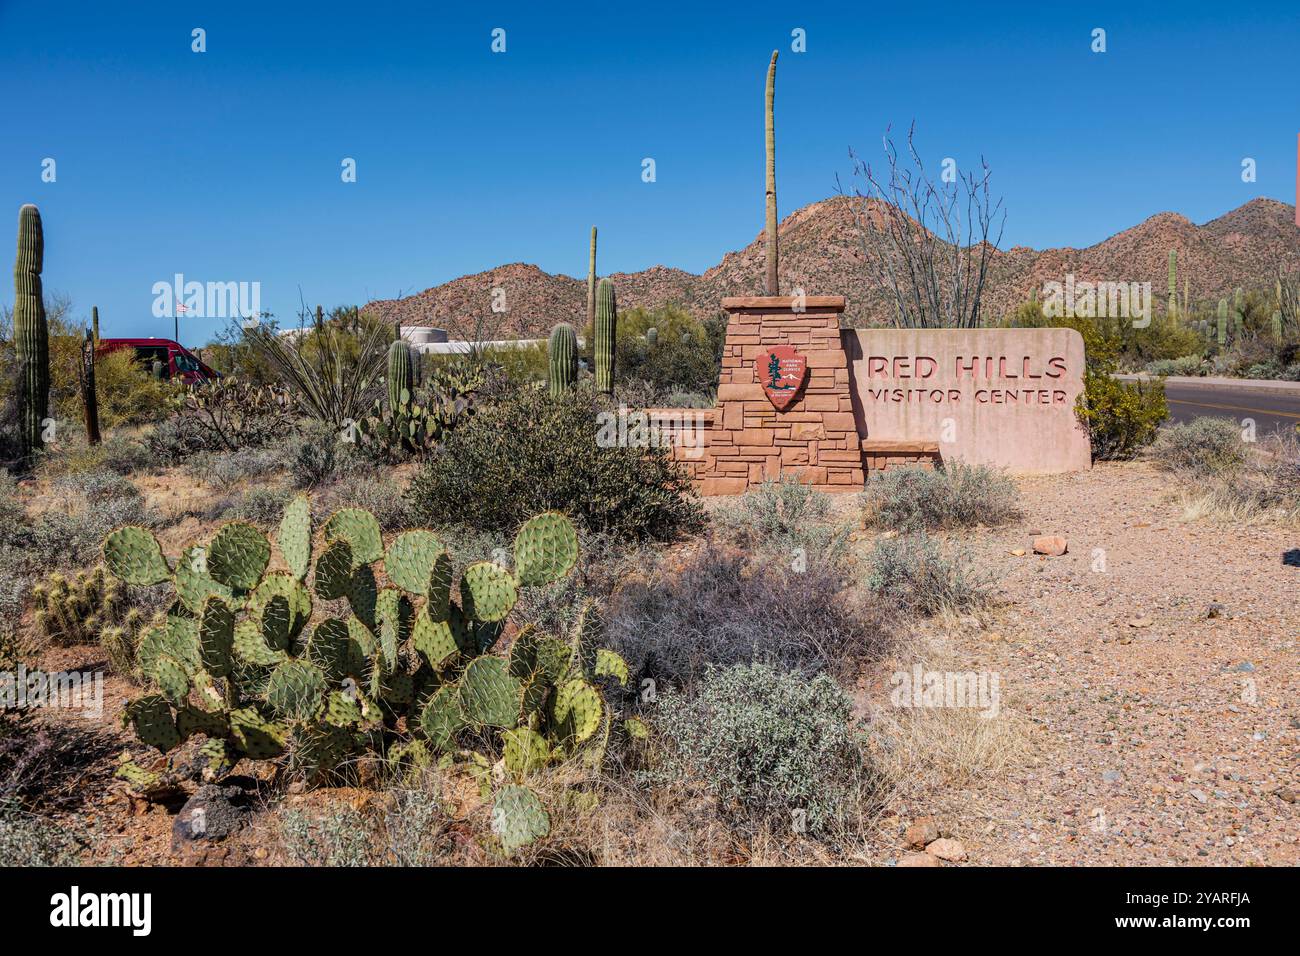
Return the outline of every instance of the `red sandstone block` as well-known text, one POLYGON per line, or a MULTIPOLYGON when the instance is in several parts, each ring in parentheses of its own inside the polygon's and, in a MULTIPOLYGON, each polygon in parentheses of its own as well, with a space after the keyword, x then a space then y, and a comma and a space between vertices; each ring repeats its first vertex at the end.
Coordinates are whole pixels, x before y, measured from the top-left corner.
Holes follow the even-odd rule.
POLYGON ((840 384, 847 385, 849 381, 849 373, 847 368, 836 368, 834 371, 834 379, 835 383, 840 384))
POLYGON ((791 439, 802 440, 809 440, 825 438, 826 434, 824 426, 820 421, 814 422, 801 422, 791 423, 790 432, 791 439))
POLYGON ((747 478, 717 477, 708 477, 701 480, 699 488, 700 494, 704 496, 733 495, 741 494, 746 490, 747 478))
POLYGON ((838 412, 840 408, 839 396, 833 395, 811 394, 806 397, 805 403, 808 410, 813 411, 819 411, 838 412))
POLYGON ((856 425, 854 415, 850 412, 829 412, 823 416, 823 420, 828 432, 832 431, 851 432, 856 433, 856 425))
POLYGON ((760 428, 750 429, 746 428, 737 435, 737 444, 744 446, 772 446, 774 437, 772 430, 760 428))
POLYGON ((756 400, 758 399, 767 400, 762 386, 756 383, 727 383, 719 386, 717 399, 719 403, 734 401, 756 400))
POLYGON ((809 349, 807 353, 809 368, 847 368, 847 359, 843 351, 837 349, 817 350, 809 349))
POLYGON ((743 410, 744 406, 740 403, 734 402, 727 402, 723 407, 722 423, 724 428, 731 429, 737 429, 743 427, 743 410))
POLYGON ((784 447, 781 456, 781 460, 784 464, 791 465, 805 465, 809 464, 809 456, 807 446, 800 446, 784 447))
POLYGON ((840 462, 846 462, 856 464, 860 463, 861 459, 861 451, 856 449, 844 450, 828 450, 823 448, 819 451, 818 458, 819 463, 840 462))

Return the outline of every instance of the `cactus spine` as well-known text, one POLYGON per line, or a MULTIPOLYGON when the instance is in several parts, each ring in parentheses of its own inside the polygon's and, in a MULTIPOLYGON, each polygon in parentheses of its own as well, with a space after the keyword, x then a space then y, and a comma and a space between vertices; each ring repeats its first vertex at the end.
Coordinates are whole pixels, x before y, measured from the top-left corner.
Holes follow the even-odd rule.
POLYGON ((21 386, 19 398, 21 438, 24 451, 28 453, 42 446, 44 423, 48 415, 49 385, 49 349, 47 320, 44 308, 41 275, 43 264, 43 230, 39 210, 35 205, 27 204, 20 209, 15 272, 15 300, 13 319, 16 353, 20 368, 21 386))
POLYGON ((587 299, 587 313, 586 320, 588 328, 594 328, 596 299, 596 268, 597 246, 597 229, 594 224, 591 229, 587 299))
POLYGON ((775 172, 774 96, 776 67, 778 51, 773 50, 767 76, 765 102, 766 187, 766 293, 771 296, 778 295, 778 255, 777 212, 775 172))
POLYGON ((611 280, 604 278, 598 283, 597 292, 596 313, 594 327, 594 354, 596 383, 598 391, 612 393, 615 374, 615 346, 617 319, 617 311, 615 289, 611 280))
POLYGON ((550 335, 548 346, 549 370, 549 389, 552 397, 558 397, 573 387, 577 377, 578 360, 577 355, 577 339, 575 331, 571 325, 562 322, 556 325, 550 335))
POLYGON ((399 339, 390 345, 387 358, 388 396, 389 410, 395 414, 406 404, 411 402, 414 389, 414 377, 411 352, 406 343, 399 339))

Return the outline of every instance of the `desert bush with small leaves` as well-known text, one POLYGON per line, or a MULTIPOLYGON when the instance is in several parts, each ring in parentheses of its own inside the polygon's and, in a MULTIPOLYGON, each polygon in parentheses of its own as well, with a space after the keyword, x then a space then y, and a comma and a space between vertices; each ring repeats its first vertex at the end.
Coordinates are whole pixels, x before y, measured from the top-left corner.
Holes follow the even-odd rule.
POLYGON ((945 611, 968 612, 989 605, 994 598, 994 584, 991 576, 976 569, 968 553, 955 549, 946 554, 938 540, 921 531, 909 534, 877 539, 868 559, 870 568, 865 583, 866 589, 879 600, 909 614, 932 615, 945 611))
POLYGON ((1005 473, 985 466, 952 461, 937 469, 917 468, 887 469, 871 480, 864 495, 866 523, 870 526, 901 531, 935 530, 1000 525, 1019 516, 1019 493, 1014 483, 1005 473))

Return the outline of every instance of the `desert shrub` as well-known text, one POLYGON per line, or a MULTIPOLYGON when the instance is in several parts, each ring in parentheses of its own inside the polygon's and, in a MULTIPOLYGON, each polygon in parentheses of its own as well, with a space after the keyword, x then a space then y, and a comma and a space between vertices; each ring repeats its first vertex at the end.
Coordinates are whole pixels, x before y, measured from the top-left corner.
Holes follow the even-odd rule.
POLYGON ((1162 359, 1149 362, 1146 367, 1146 373, 1155 376, 1200 376, 1205 374, 1206 366, 1203 357, 1198 354, 1185 356, 1175 359, 1162 359))
POLYGON ((218 490, 226 490, 247 480, 258 479, 277 473, 282 469, 284 461, 282 452, 278 449, 256 448, 237 451, 201 452, 191 457, 185 464, 185 472, 218 490))
POLYGON ((207 447, 206 439, 197 423, 191 417, 176 415, 159 422, 144 438, 144 444, 149 453, 158 464, 168 466, 183 463, 202 452, 213 450, 207 447))
POLYGON ((284 812, 280 819, 280 843, 291 865, 317 867, 359 867, 370 865, 370 846, 374 835, 373 830, 362 813, 347 806, 332 808, 321 814, 311 814, 305 811, 291 810, 284 812))
POLYGON ((713 409, 716 404, 716 394, 712 392, 679 391, 671 391, 663 400, 663 407, 698 409, 713 409))
POLYGON ((702 527, 702 513, 686 473, 672 463, 665 448, 601 447, 596 440, 604 420, 591 396, 577 391, 556 401, 541 389, 524 388, 485 408, 451 434, 440 451, 424 464, 407 493, 414 519, 428 525, 461 524, 484 530, 512 531, 529 515, 552 509, 563 511, 588 530, 610 533, 622 538, 667 540, 702 527))
POLYGON ((1076 406, 1076 413, 1089 430, 1092 453, 1095 460, 1124 460, 1134 458, 1141 449, 1155 440, 1160 425, 1169 415, 1162 382, 1123 382, 1112 377, 1109 372, 1095 372, 1090 369, 1085 372, 1085 387, 1076 406))
POLYGON ((964 528, 978 525, 995 526, 1019 516, 1018 491, 1013 481, 1002 472, 986 466, 955 461, 946 463, 939 469, 915 468, 888 469, 872 478, 863 496, 868 526, 907 531, 964 528))
POLYGON ((201 436, 206 449, 231 451, 262 446, 281 439, 292 430, 294 423, 294 401, 286 387, 262 386, 228 377, 195 387, 185 395, 179 415, 192 421, 191 427, 201 436))
POLYGON ((830 497, 793 478, 787 477, 778 482, 766 482, 746 492, 736 504, 720 508, 712 514, 714 523, 726 537, 742 548, 758 550, 792 560, 800 553, 809 558, 837 561, 847 552, 849 528, 832 520, 830 497))
POLYGON ((853 824, 871 797, 874 776, 865 752, 865 733, 854 726, 851 698, 826 674, 809 677, 756 663, 709 670, 695 696, 671 692, 660 697, 653 716, 660 750, 658 767, 650 779, 679 783, 695 782, 716 798, 718 810, 746 830, 763 823, 787 833, 798 812, 804 816, 808 834, 825 838, 853 824))
POLYGON ((105 534, 125 524, 138 524, 156 527, 162 525, 161 517, 148 506, 137 488, 125 477, 106 470, 66 474, 52 482, 46 510, 12 531, 12 542, 23 549, 31 572, 41 572, 57 568, 76 567, 93 563, 105 534))
POLYGON ((121 746, 112 735, 88 728, 79 721, 70 725, 42 719, 24 708, 0 709, 0 806, 19 807, 25 810, 54 811, 76 807, 95 789, 85 784, 106 784, 111 774, 111 757, 121 746))
POLYGON ((78 865, 84 844, 74 833, 46 817, 26 811, 14 804, 0 801, 0 867, 68 867, 78 865))
POLYGON ((222 516, 225 520, 238 519, 248 521, 263 528, 270 528, 279 524, 285 507, 293 493, 288 489, 272 487, 257 486, 246 490, 222 516))
POLYGON ((800 573, 786 563, 762 560, 748 563, 740 552, 707 547, 692 555, 680 569, 629 580, 613 595, 605 618, 610 645, 625 657, 635 672, 669 683, 689 685, 702 675, 707 664, 726 665, 756 661, 786 667, 843 670, 853 662, 875 654, 883 646, 887 630, 879 613, 855 600, 844 569, 836 563, 812 562, 800 573))
MULTIPOLYGON (((721 351, 725 333, 725 322, 714 318, 701 322, 680 307, 670 305, 652 310, 633 308, 620 313, 616 340, 616 362, 621 379, 646 381, 658 395, 679 391, 706 392, 716 387, 721 366, 721 351), (657 329, 657 342, 651 346, 646 334, 650 328, 657 329)), ((593 340, 588 329, 588 353, 593 340)))
POLYGON ((293 482, 298 488, 313 488, 335 478, 372 472, 374 466, 367 462, 355 443, 343 441, 339 432, 328 426, 310 422, 284 443, 281 456, 293 482))
POLYGON ((1240 426, 1230 419, 1205 417, 1163 428, 1149 452, 1158 466, 1171 470, 1188 471, 1204 475, 1221 474, 1236 471, 1245 463, 1248 454, 1240 426))
POLYGON ((958 612, 970 611, 989 604, 993 597, 993 584, 990 577, 975 570, 967 553, 961 551, 945 554, 937 540, 922 531, 910 534, 877 538, 869 558, 870 568, 865 584, 869 593, 909 614, 931 615, 947 610, 958 612))
MULTIPOLYGON (((1196 517, 1208 515, 1237 523, 1263 519, 1274 519, 1293 524, 1300 522, 1300 434, 1279 431, 1264 438, 1257 452, 1246 451, 1243 462, 1235 466, 1220 466, 1217 471, 1196 460, 1180 473, 1193 479, 1181 491, 1190 516, 1196 517)), ((1231 446, 1227 444, 1227 429, 1223 429, 1219 439, 1224 442, 1224 460, 1230 462, 1231 446)))
POLYGON ((332 808, 315 815, 294 809, 281 814, 279 838, 286 856, 294 865, 322 867, 401 866, 427 866, 445 862, 455 848, 449 825, 451 821, 434 787, 400 787, 386 792, 387 800, 367 814, 350 807, 332 808))
POLYGON ((346 475, 323 490, 319 501, 321 513, 326 517, 335 510, 346 507, 357 507, 373 512, 383 530, 389 531, 410 526, 407 504, 403 496, 403 489, 391 479, 380 474, 370 475, 346 475))

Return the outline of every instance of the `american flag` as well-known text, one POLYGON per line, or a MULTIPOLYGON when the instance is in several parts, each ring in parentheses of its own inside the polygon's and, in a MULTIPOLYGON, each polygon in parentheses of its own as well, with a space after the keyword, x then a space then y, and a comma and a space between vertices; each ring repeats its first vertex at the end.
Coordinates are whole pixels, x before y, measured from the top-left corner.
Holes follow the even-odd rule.
POLYGON ((190 311, 188 307, 182 303, 176 302, 175 309, 176 313, 181 314, 185 313, 190 311))

